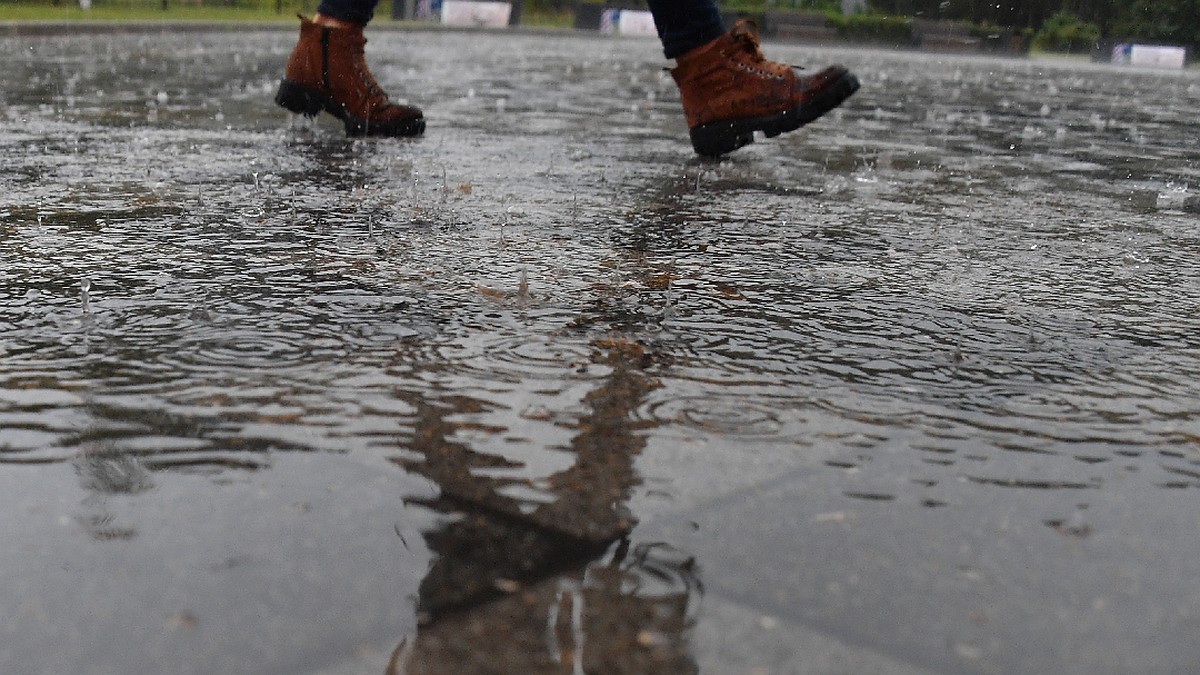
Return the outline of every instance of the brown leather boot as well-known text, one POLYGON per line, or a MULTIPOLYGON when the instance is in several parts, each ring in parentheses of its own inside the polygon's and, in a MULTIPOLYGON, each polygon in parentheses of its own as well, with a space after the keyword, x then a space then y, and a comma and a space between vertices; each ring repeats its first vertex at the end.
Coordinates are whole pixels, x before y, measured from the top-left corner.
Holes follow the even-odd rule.
POLYGON ((323 109, 343 121, 347 135, 414 136, 424 132, 425 122, 422 112, 418 108, 391 103, 370 72, 365 62, 364 51, 366 40, 360 26, 336 28, 319 25, 301 16, 300 38, 287 63, 285 73, 275 98, 277 104, 295 113, 313 117, 323 109))
POLYGON ((759 48, 757 26, 751 21, 739 20, 730 32, 679 57, 675 68, 671 72, 679 88, 693 146, 697 154, 716 157, 753 142, 753 133, 760 130, 770 137, 794 130, 816 119, 840 104, 860 87, 857 78, 842 66, 832 66, 810 75, 803 74, 799 68, 766 60, 759 48))

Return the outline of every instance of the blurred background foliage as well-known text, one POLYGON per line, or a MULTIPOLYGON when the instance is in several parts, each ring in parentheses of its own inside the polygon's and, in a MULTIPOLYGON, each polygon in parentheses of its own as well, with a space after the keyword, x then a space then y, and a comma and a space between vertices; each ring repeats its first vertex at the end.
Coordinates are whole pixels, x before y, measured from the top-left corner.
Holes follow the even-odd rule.
MULTIPOLYGON (((1023 49, 1069 52, 1088 52, 1101 39, 1183 45, 1194 49, 1200 45, 1200 0, 929 0, 717 0, 726 13, 764 17, 790 13, 820 15, 817 20, 838 38, 904 45, 919 43, 922 31, 932 24, 961 26, 961 33, 979 37, 1003 35, 1005 40, 1020 41, 1023 49)), ((313 13, 318 0, 0 0, 0 20, 60 20, 83 19, 106 20, 169 18, 188 20, 294 20, 295 13, 313 13), (90 4, 90 9, 82 9, 79 3, 90 4)), ((604 4, 605 0, 521 0, 520 22, 531 25, 570 25, 579 3, 604 4)), ((402 6, 415 0, 382 0, 376 15, 382 19, 403 15, 402 6)), ((606 0, 610 4, 623 7, 644 6, 644 0, 606 0)))

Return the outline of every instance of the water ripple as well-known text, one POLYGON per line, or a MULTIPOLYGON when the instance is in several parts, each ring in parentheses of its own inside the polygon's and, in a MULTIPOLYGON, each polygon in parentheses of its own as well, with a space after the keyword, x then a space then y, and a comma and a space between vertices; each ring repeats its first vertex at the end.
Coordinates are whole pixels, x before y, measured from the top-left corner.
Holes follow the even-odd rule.
MULTIPOLYGON (((536 501, 546 476, 562 472, 599 390, 633 365, 653 374, 654 389, 627 414, 640 433, 683 443, 721 439, 803 455, 816 447, 866 478, 872 461, 924 481, 960 479, 975 490, 1106 489, 1123 470, 1174 490, 1195 487, 1200 351, 1193 337, 1200 275, 1195 260, 1195 85, 1187 73, 1142 79, 1083 65, 852 51, 838 55, 876 80, 815 134, 792 134, 716 162, 694 161, 681 137, 673 83, 652 59, 573 40, 549 40, 527 79, 512 77, 493 40, 406 34, 417 48, 378 58, 378 75, 427 93, 429 118, 445 126, 414 142, 379 143, 261 114, 274 78, 238 62, 234 54, 285 53, 282 36, 212 37, 236 49, 186 49, 182 60, 158 38, 139 38, 140 57, 114 53, 104 40, 82 36, 65 43, 50 67, 8 42, 0 146, 12 159, 0 186, 0 462, 81 462, 114 456, 133 458, 143 470, 219 471, 267 467, 277 449, 375 453, 411 459, 431 429, 473 453, 476 477, 499 480, 514 500, 536 501), (188 90, 146 88, 187 73, 188 90), (474 69, 443 57, 445 39, 474 69), (605 119, 606 144, 594 143, 597 114, 605 119)), ((843 491, 862 500, 903 499, 895 487, 867 483, 843 491)), ((808 47, 777 46, 794 63, 826 58, 808 47)))

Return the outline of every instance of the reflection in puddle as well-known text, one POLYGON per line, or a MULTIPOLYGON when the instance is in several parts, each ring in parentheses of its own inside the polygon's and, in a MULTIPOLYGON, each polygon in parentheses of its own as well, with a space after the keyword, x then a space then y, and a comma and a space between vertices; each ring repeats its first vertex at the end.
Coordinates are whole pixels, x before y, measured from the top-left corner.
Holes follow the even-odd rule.
POLYGON ((608 372, 581 400, 584 406, 568 449, 571 464, 534 482, 474 471, 475 466, 492 466, 497 459, 453 440, 455 427, 446 420, 480 408, 454 398, 457 408, 420 405, 413 449, 423 456, 415 460, 397 460, 408 470, 431 478, 442 493, 427 505, 453 516, 441 527, 424 535, 434 558, 420 586, 417 609, 422 622, 416 637, 397 648, 404 655, 391 672, 433 673, 492 669, 498 672, 536 672, 557 665, 572 673, 594 672, 598 662, 617 658, 632 668, 641 663, 647 672, 696 672, 686 648, 687 608, 701 591, 691 559, 675 560, 660 547, 641 544, 631 547, 627 536, 634 522, 625 505, 637 481, 633 465, 650 427, 633 416, 656 386, 654 376, 645 369, 656 362, 643 346, 625 339, 607 337, 595 342, 590 359, 608 372), (537 492, 537 498, 520 500, 525 491, 537 492))
POLYGON ((690 633, 704 592, 693 561, 666 546, 645 544, 632 546, 624 540, 599 559, 578 571, 564 572, 537 583, 500 582, 495 599, 466 611, 453 612, 422 626, 415 642, 405 641, 397 649, 399 656, 388 673, 420 674, 466 672, 540 672, 573 673, 616 669, 620 672, 697 673, 698 668, 691 656, 690 633))
POLYGON ((81 478, 81 484, 84 489, 100 494, 135 494, 151 489, 154 484, 147 469, 136 458, 119 454, 110 455, 92 454, 77 460, 75 466, 81 478))

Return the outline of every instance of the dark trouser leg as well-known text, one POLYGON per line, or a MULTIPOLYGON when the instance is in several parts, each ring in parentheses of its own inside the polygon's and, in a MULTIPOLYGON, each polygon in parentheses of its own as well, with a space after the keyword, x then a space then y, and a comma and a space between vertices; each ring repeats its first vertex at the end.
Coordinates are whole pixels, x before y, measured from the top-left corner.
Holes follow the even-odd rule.
POLYGON ((317 10, 318 14, 331 18, 355 24, 363 27, 372 19, 375 8, 379 0, 321 0, 317 10))
POLYGON ((648 0, 663 47, 666 58, 673 59, 722 35, 725 31, 718 8, 713 0, 648 0))

